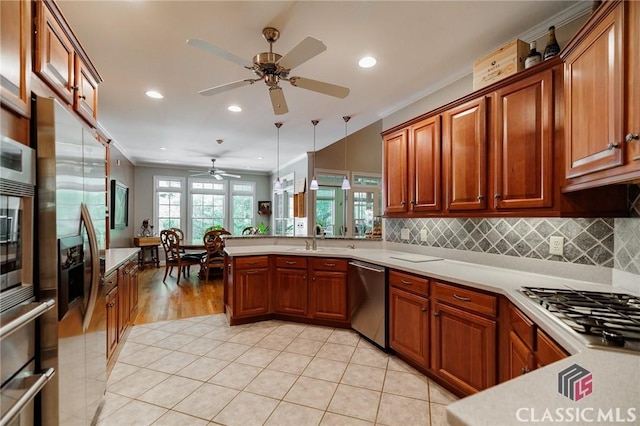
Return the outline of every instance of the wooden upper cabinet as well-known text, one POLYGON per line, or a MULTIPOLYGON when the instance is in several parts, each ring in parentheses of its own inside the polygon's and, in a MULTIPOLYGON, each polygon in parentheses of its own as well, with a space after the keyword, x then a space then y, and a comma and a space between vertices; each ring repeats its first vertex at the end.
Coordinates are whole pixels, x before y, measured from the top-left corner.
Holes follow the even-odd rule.
POLYGON ((32 25, 31 8, 32 2, 28 0, 21 0, 17 1, 0 1, 0 96, 2 105, 25 117, 30 117, 30 98, 31 46, 31 31, 32 25))
POLYGON ((496 93, 495 149, 494 186, 494 208, 501 209, 550 207, 552 203, 552 190, 553 106, 553 76, 552 69, 539 73, 500 89, 496 93))
POLYGON ((440 115, 426 119, 409 128, 408 173, 408 192, 410 197, 409 206, 410 211, 437 211, 441 209, 441 144, 440 115))
POLYGON ((406 213, 408 208, 407 203, 408 186, 407 181, 408 147, 408 133, 406 129, 404 129, 384 137, 384 180, 385 206, 385 213, 406 213))
POLYGON ((445 174, 447 193, 447 209, 451 211, 456 210, 477 210, 486 208, 487 182, 487 101, 484 96, 443 112, 443 162, 445 174))
POLYGON ((627 19, 626 23, 627 35, 626 54, 627 71, 626 80, 628 84, 628 89, 626 103, 626 108, 627 114, 626 118, 625 139, 627 158, 627 163, 635 163, 636 167, 640 167, 640 107, 638 103, 640 99, 640 2, 633 1, 627 3, 627 19))
POLYGON ((96 125, 97 119, 98 85, 102 80, 62 15, 55 4, 50 1, 37 1, 36 6, 36 22, 37 26, 35 60, 34 70, 40 78, 50 86, 63 101, 72 106, 77 113, 90 124, 96 125))
MULTIPOLYGON (((563 58, 565 62, 565 127, 566 177, 569 179, 622 165, 624 148, 623 135, 623 81, 624 77, 623 38, 623 3, 618 3, 612 11, 605 15, 598 14, 593 19, 602 18, 582 37, 578 36, 579 42, 567 48, 568 54, 563 58)), ((612 3, 603 3, 601 9, 612 7, 612 3)))

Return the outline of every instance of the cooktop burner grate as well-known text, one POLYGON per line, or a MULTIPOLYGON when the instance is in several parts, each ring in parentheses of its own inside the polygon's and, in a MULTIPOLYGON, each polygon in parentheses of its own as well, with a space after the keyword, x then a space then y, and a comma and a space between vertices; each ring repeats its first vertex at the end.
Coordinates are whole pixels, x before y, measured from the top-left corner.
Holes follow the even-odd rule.
POLYGON ((527 296, 538 303, 541 307, 559 319, 576 332, 586 337, 591 346, 609 346, 618 347, 634 351, 640 351, 640 298, 629 294, 586 291, 567 289, 558 289, 527 287, 523 287, 522 292, 527 296))

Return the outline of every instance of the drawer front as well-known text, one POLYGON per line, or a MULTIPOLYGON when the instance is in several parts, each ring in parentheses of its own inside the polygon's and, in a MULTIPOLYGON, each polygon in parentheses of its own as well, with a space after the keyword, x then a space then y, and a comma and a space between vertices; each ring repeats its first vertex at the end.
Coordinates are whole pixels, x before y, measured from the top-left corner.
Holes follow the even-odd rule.
POLYGON ((530 320, 514 306, 510 304, 508 316, 509 320, 509 324, 512 331, 527 345, 530 350, 534 350, 535 332, 535 324, 530 320))
POLYGON ((418 294, 425 296, 428 296, 429 292, 429 281, 427 278, 419 277, 390 269, 389 274, 389 284, 394 287, 399 288, 418 294))
POLYGON ((435 282, 433 296, 440 301, 463 308, 464 309, 492 317, 496 317, 497 307, 497 297, 483 293, 478 292, 471 289, 435 282))
POLYGON ((313 270, 338 271, 347 272, 348 261, 344 259, 326 258, 310 258, 311 265, 313 270))
POLYGON ((268 267, 268 256, 252 256, 248 257, 239 257, 235 259, 235 264, 236 268, 240 269, 257 268, 263 268, 268 267))
POLYGON ((281 256, 276 258, 276 267, 281 268, 307 269, 307 258, 298 256, 281 256))

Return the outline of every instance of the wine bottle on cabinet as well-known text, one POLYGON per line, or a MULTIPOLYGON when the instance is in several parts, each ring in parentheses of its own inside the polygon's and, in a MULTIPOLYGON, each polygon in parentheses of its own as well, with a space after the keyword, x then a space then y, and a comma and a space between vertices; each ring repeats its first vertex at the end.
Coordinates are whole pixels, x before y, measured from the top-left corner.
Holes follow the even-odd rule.
POLYGON ((556 40, 555 33, 555 26, 551 26, 549 29, 549 40, 544 50, 543 59, 546 60, 554 56, 558 55, 560 51, 560 47, 556 40))
POLYGON ((542 62, 542 55, 536 49, 536 42, 534 41, 530 43, 530 51, 528 55, 525 60, 525 69, 527 69, 538 63, 542 62))

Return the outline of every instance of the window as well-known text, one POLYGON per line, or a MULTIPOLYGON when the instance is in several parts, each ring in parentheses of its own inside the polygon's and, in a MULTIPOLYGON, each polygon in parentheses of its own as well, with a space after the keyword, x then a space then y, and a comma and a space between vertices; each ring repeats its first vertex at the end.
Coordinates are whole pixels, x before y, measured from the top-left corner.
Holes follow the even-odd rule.
POLYGON ((235 235, 240 235, 245 227, 254 226, 255 199, 255 183, 247 182, 232 182, 231 201, 231 220, 232 224, 230 232, 235 235))
POLYGON ((226 182, 221 182, 211 179, 190 179, 190 197, 191 201, 190 210, 191 223, 189 235, 185 237, 196 243, 201 243, 206 229, 212 226, 219 226, 228 229, 225 225, 225 218, 226 182))
POLYGON ((352 187, 352 199, 353 203, 351 212, 352 216, 349 222, 353 224, 353 229, 352 236, 357 237, 367 236, 366 232, 372 232, 374 216, 380 215, 381 209, 381 176, 379 175, 361 173, 357 174, 354 173, 352 187))
POLYGON ((182 208, 182 193, 184 185, 184 179, 180 178, 176 178, 154 177, 154 186, 156 194, 154 207, 157 224, 158 233, 162 230, 174 227, 181 228, 183 215, 182 208))
POLYGON ((294 174, 292 173, 280 177, 283 187, 283 191, 274 192, 274 224, 275 226, 274 235, 294 235, 294 218, 293 214, 294 208, 293 200, 294 188, 294 174))
POLYGON ((336 221, 336 194, 337 188, 320 186, 316 194, 316 223, 321 226, 324 233, 328 236, 334 236, 334 228, 336 221))

